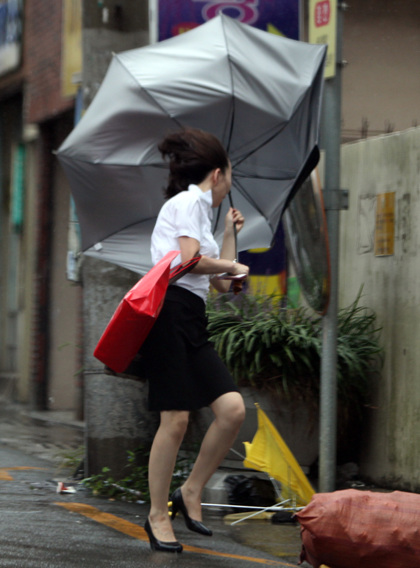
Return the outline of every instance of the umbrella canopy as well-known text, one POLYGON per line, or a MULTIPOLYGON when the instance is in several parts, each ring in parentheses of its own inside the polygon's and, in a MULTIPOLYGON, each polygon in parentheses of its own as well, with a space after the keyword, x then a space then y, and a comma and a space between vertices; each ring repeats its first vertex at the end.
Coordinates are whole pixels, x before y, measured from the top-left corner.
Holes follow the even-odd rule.
MULTIPOLYGON (((57 151, 58 157, 69 179, 82 233, 82 251, 143 274, 151 267, 150 236, 158 213, 164 201, 163 194, 168 172, 156 145, 170 132, 187 126, 203 129, 216 135, 228 151, 233 167, 232 197, 235 205, 246 216, 246 224, 239 236, 239 250, 270 246, 284 209, 299 184, 316 163, 324 61, 327 47, 289 40, 254 28, 222 14, 197 28, 160 43, 128 51, 114 56, 101 87, 82 119, 57 151)), ((214 215, 214 228, 217 240, 224 232, 214 215)))

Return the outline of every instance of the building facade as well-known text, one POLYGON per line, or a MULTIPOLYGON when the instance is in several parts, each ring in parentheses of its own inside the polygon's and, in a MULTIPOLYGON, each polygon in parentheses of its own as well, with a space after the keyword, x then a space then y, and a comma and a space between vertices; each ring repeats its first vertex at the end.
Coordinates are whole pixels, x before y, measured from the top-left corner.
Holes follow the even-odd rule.
POLYGON ((78 374, 81 367, 81 285, 67 279, 66 269, 70 200, 68 186, 52 152, 73 128, 76 86, 73 68, 81 70, 81 2, 77 0, 58 2, 31 1, 11 0, 0 3, 0 12, 5 14, 8 28, 2 37, 5 43, 0 50, 10 65, 3 64, 0 80, 1 145, 1 252, 4 269, 0 277, 1 288, 0 311, 1 315, 0 376, 19 401, 24 401, 39 409, 72 409, 81 413, 81 383, 78 374), (14 40, 14 67, 10 62, 10 42, 14 40), (68 42, 73 40, 71 62, 68 56, 68 42))

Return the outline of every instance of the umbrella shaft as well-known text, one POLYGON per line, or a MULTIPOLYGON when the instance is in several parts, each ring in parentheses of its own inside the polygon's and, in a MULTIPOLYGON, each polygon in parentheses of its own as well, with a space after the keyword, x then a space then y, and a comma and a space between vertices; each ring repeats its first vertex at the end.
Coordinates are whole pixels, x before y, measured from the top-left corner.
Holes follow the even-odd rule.
MULTIPOLYGON (((235 258, 237 261, 238 256, 237 241, 237 234, 236 223, 233 224, 234 234, 235 254, 235 258)), ((234 208, 232 196, 230 191, 228 194, 228 196, 230 205, 232 208, 233 209, 234 208)))
POLYGON ((230 508, 243 509, 251 510, 270 511, 277 511, 281 510, 286 511, 294 511, 302 509, 304 507, 284 507, 280 504, 277 506, 267 507, 269 508, 263 507, 254 506, 242 505, 244 506, 238 505, 221 504, 209 503, 200 503, 204 507, 230 508))

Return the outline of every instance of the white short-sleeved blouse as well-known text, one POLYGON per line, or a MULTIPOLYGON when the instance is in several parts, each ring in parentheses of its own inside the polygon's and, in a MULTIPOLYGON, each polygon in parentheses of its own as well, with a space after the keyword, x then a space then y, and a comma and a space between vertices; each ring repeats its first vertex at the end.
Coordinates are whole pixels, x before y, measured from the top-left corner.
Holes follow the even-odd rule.
MULTIPOLYGON (((213 258, 219 258, 220 252, 211 230, 212 208, 212 191, 203 192, 198 186, 192 184, 188 187, 188 191, 182 191, 167 201, 163 206, 158 216, 154 230, 152 234, 151 247, 152 260, 155 265, 170 250, 179 250, 179 237, 192 237, 200 243, 200 254, 213 258)), ((176 282, 176 284, 196 294, 206 301, 210 284, 210 275, 189 273, 176 282)), ((173 264, 179 263, 181 258, 176 258, 173 264)))

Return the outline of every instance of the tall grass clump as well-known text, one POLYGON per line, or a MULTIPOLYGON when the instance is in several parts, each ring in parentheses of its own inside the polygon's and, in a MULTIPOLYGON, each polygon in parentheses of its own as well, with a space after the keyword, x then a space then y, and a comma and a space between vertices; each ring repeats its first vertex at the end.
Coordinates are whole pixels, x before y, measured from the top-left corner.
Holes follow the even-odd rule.
MULTIPOLYGON (((230 370, 238 385, 270 390, 284 397, 303 398, 318 397, 319 393, 322 340, 322 317, 313 314, 306 308, 291 309, 283 307, 282 298, 243 294, 233 298, 228 295, 210 298, 208 305, 209 332, 216 349, 230 370)), ((337 362, 338 400, 346 406, 356 401, 363 404, 368 401, 374 376, 381 370, 382 350, 379 341, 380 329, 377 324, 375 313, 368 308, 360 305, 361 291, 354 302, 338 312, 337 362)))

